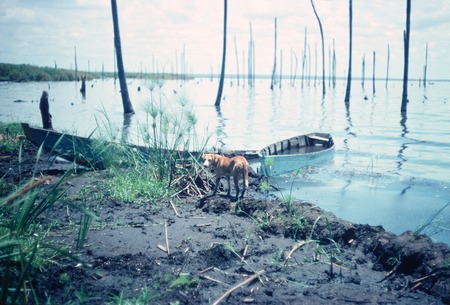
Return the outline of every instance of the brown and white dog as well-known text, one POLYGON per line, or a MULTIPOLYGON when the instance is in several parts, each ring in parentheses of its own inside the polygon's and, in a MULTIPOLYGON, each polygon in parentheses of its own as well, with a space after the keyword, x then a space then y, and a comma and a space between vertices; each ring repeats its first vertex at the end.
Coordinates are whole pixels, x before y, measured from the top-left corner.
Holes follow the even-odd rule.
POLYGON ((241 176, 244 182, 242 194, 240 198, 244 196, 245 191, 248 186, 248 179, 249 165, 246 159, 242 156, 237 156, 230 158, 223 156, 215 154, 202 154, 202 158, 204 159, 204 167, 211 167, 215 168, 216 178, 214 191, 212 195, 213 196, 216 194, 219 184, 221 177, 226 176, 228 183, 228 187, 227 196, 230 196, 231 187, 230 184, 230 177, 233 176, 236 191, 236 195, 235 199, 237 200, 239 195, 239 180, 241 176))

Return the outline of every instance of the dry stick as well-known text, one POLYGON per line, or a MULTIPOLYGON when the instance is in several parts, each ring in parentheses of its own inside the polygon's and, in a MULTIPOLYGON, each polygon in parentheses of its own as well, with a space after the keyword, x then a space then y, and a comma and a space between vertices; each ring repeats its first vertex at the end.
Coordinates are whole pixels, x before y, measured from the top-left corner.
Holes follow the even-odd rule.
POLYGON ((306 244, 306 241, 300 241, 296 243, 293 247, 287 254, 285 258, 284 264, 286 264, 289 259, 290 259, 292 254, 301 247, 306 244))
POLYGON ((166 245, 167 255, 170 255, 169 243, 168 236, 168 229, 167 220, 165 220, 165 233, 166 245))
POLYGON ((13 194, 6 199, 6 203, 9 203, 28 192, 41 185, 46 183, 50 183, 52 181, 52 177, 50 176, 44 176, 44 177, 36 181, 32 184, 28 186, 23 188, 14 194, 13 194))
POLYGON ((219 280, 218 280, 206 275, 200 275, 200 277, 206 279, 217 283, 224 284, 226 285, 227 284, 223 282, 219 280))
POLYGON ((417 279, 411 282, 414 284, 421 282, 424 280, 428 279, 429 278, 437 275, 439 273, 435 273, 428 275, 421 278, 417 279))
POLYGON ((181 217, 180 216, 172 200, 169 198, 169 202, 177 217, 181 217))
POLYGON ((228 290, 211 305, 216 305, 218 304, 222 301, 235 290, 253 281, 253 280, 257 278, 265 272, 266 271, 263 270, 259 271, 248 278, 234 286, 228 290))
POLYGON ((249 246, 247 242, 246 245, 245 245, 241 261, 242 262, 244 261, 248 251, 248 248, 249 246))

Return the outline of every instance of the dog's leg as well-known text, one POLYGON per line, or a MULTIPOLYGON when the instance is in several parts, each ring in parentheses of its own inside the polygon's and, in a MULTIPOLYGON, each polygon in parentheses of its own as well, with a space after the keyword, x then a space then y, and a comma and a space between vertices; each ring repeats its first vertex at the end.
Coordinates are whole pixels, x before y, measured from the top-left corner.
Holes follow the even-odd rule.
POLYGON ((216 195, 216 193, 218 189, 220 181, 220 178, 222 177, 218 176, 216 178, 215 186, 212 196, 216 195))
POLYGON ((227 180, 228 186, 227 196, 230 196, 231 194, 231 189, 230 180, 230 176, 227 176, 227 180))
POLYGON ((239 195, 239 180, 238 175, 234 175, 236 176, 233 176, 235 188, 236 188, 236 194, 235 199, 237 202, 239 195))
POLYGON ((243 178, 243 191, 241 197, 242 199, 244 196, 244 194, 246 190, 248 187, 248 168, 246 168, 244 169, 243 178))

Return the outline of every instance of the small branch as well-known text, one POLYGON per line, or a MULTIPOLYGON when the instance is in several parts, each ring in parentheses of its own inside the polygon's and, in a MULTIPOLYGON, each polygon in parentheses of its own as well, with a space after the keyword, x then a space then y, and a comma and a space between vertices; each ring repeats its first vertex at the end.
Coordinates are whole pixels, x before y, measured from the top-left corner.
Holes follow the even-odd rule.
POLYGON ((225 284, 227 283, 221 282, 223 281, 218 280, 206 275, 202 275, 201 273, 200 277, 205 279, 218 283, 227 285, 225 284))
POLYGON ((291 250, 287 253, 285 257, 284 264, 288 263, 287 262, 291 257, 293 253, 301 247, 306 244, 306 241, 300 241, 296 243, 291 250))
POLYGON ((166 246, 167 254, 170 255, 169 243, 168 236, 168 227, 167 220, 165 220, 165 232, 166 246))
POLYGON ((51 180, 52 182, 52 177, 50 176, 44 176, 44 177, 40 179, 36 179, 36 181, 30 185, 23 188, 15 193, 11 195, 6 199, 6 203, 10 203, 16 199, 17 198, 23 195, 39 186, 43 184, 50 184, 51 180))
POLYGON ((234 286, 228 290, 212 304, 215 305, 219 304, 222 301, 229 295, 234 291, 243 286, 251 282, 257 278, 265 272, 264 270, 261 270, 249 277, 243 281, 234 286))
POLYGON ((205 223, 203 224, 195 224, 194 227, 203 227, 210 226, 213 224, 209 223, 205 223))
POLYGON ((169 202, 177 217, 181 217, 180 216, 176 208, 176 207, 171 199, 169 197, 169 202))

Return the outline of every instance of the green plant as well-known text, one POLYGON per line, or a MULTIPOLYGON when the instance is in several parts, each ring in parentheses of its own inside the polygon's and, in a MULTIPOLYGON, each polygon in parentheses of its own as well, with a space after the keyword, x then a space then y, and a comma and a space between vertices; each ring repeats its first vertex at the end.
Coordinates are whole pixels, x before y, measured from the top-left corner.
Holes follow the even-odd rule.
POLYGON ((67 273, 63 273, 61 274, 60 274, 59 278, 59 282, 62 284, 66 284, 68 281, 69 283, 70 277, 67 273))
POLYGON ((421 225, 413 232, 413 235, 416 236, 420 234, 425 231, 427 231, 428 236, 431 236, 439 233, 445 230, 449 232, 450 228, 445 228, 441 226, 433 226, 433 225, 438 217, 446 208, 450 206, 450 203, 448 203, 436 211, 421 225))
POLYGON ((198 160, 201 155, 192 155, 191 151, 201 152, 205 149, 208 138, 200 140, 197 135, 196 128, 197 119, 189 105, 189 101, 183 94, 178 94, 177 104, 163 103, 161 89, 163 82, 152 82, 149 88, 152 92, 151 99, 144 107, 146 115, 146 123, 137 126, 137 140, 139 147, 134 147, 128 141, 128 137, 123 135, 118 142, 118 129, 108 118, 105 109, 97 120, 98 128, 103 139, 109 136, 109 140, 103 141, 109 147, 102 149, 100 143, 98 151, 102 152, 102 159, 110 172, 111 179, 104 183, 112 198, 129 202, 155 201, 172 197, 179 190, 187 189, 189 183, 193 183, 198 173, 198 160), (154 100, 153 89, 159 88, 159 101, 154 100), (172 105, 173 108, 166 108, 161 105, 172 105))
POLYGON ((21 140, 17 137, 23 132, 20 123, 6 123, 0 122, 0 151, 9 152, 13 152, 18 150, 21 144, 21 140))
POLYGON ((263 230, 264 230, 270 227, 273 219, 273 216, 266 211, 264 213, 264 219, 260 219, 259 217, 256 217, 248 213, 243 210, 238 206, 237 205, 237 209, 236 214, 239 215, 244 215, 244 216, 249 218, 254 221, 257 226, 258 226, 263 230))
POLYGON ((184 288, 195 287, 198 285, 198 281, 196 279, 192 278, 188 275, 184 274, 180 274, 170 285, 169 287, 172 288, 184 288))
MULTIPOLYGON (((34 184, 34 177, 25 186, 9 196, 0 200, 0 267, 1 281, 0 304, 28 303, 29 298, 34 298, 37 303, 31 278, 36 269, 41 269, 53 257, 57 254, 64 254, 68 257, 73 258, 73 254, 47 240, 50 233, 53 229, 53 222, 48 220, 45 215, 49 212, 56 203, 60 202, 60 200, 67 190, 61 189, 63 182, 68 180, 71 172, 67 171, 46 193, 40 191, 41 184, 34 184)), ((42 147, 38 151, 37 159, 39 159, 42 147)))
POLYGON ((303 231, 303 230, 305 226, 304 219, 303 215, 298 216, 294 217, 293 225, 294 227, 294 232, 292 233, 292 237, 294 240, 297 239, 298 234, 303 231))
POLYGON ((293 191, 294 184, 297 179, 300 175, 301 172, 300 169, 298 170, 296 170, 293 178, 292 179, 289 191, 289 193, 287 194, 283 193, 280 189, 281 196, 285 205, 287 213, 290 214, 292 214, 294 210, 293 207, 294 200, 294 196, 292 195, 293 191))
POLYGON ((267 176, 265 180, 264 178, 264 182, 263 180, 260 185, 260 189, 264 192, 265 200, 266 204, 267 203, 268 197, 270 186, 269 180, 267 176))

